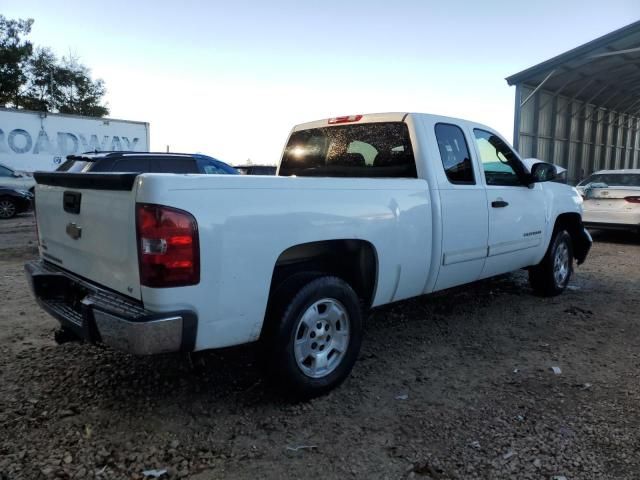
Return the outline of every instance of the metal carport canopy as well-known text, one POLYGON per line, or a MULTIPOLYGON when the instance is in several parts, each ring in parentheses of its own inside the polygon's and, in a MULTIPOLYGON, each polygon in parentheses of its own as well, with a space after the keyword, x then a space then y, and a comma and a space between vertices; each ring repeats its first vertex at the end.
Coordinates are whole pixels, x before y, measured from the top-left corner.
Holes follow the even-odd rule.
POLYGON ((568 167, 573 179, 599 168, 637 168, 640 160, 638 137, 640 106, 640 21, 638 21, 506 78, 509 85, 516 85, 514 144, 524 156, 533 156, 568 167), (616 130, 597 132, 601 123, 616 130), (595 152, 596 147, 612 148, 611 152, 595 152))

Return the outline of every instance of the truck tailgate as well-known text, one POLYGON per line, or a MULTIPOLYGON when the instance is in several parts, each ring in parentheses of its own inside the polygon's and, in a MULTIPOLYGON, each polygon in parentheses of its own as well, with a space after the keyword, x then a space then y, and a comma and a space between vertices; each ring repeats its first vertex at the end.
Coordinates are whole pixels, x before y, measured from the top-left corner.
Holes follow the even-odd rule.
POLYGON ((38 227, 40 256, 44 259, 90 281, 139 300, 141 296, 139 278, 135 212, 135 179, 138 174, 93 174, 51 173, 37 172, 34 176, 37 182, 36 191, 36 214, 38 227))

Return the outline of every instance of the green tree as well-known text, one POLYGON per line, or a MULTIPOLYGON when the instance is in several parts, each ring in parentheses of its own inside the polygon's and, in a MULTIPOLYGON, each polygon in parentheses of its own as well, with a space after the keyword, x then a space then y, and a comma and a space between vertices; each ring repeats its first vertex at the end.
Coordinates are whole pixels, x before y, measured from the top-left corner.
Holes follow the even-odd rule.
POLYGON ((44 48, 37 48, 33 53, 29 61, 27 68, 26 80, 23 86, 23 90, 16 106, 32 110, 47 111, 52 111, 56 108, 51 98, 55 95, 59 81, 58 77, 57 58, 50 49, 44 48))
POLYGON ((31 44, 21 38, 30 32, 33 20, 8 20, 0 14, 0 105, 26 109, 101 117, 109 113, 108 108, 101 103, 106 91, 103 80, 93 80, 89 69, 72 56, 58 59, 51 49, 39 47, 34 50, 31 44))
POLYGON ((33 19, 21 20, 10 20, 0 14, 0 105, 15 105, 17 101, 22 86, 26 81, 26 77, 27 65, 32 53, 33 48, 31 43, 23 38, 30 33, 33 19))
POLYGON ((56 84, 52 90, 51 95, 55 108, 62 113, 66 113, 100 117, 108 114, 108 109, 100 104, 102 97, 107 93, 102 79, 92 80, 89 69, 73 57, 62 59, 57 68, 56 84))

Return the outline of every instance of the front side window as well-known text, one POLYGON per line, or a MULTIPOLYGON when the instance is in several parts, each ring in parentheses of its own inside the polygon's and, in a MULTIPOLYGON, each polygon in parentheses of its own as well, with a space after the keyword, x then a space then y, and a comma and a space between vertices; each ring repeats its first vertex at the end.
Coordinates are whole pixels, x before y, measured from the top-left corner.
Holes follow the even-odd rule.
POLYGON ((291 136, 284 153, 280 168, 279 175, 285 176, 362 177, 400 177, 417 178, 417 173, 407 125, 401 122, 386 122, 316 128, 294 132, 291 136))
POLYGON ((204 173, 209 174, 225 174, 226 172, 221 169, 220 169, 213 164, 207 164, 203 166, 204 170, 204 173))
POLYGON ((0 177, 12 177, 12 172, 8 168, 1 166, 0 167, 0 177))
POLYGON ((452 184, 475 184, 473 168, 471 159, 463 132, 458 126, 449 124, 437 124, 434 128, 442 163, 448 179, 452 184))
POLYGON ((522 165, 515 154, 501 138, 490 132, 479 129, 474 129, 474 134, 482 164, 487 185, 508 186, 523 186, 524 184, 521 180, 525 173, 522 165))

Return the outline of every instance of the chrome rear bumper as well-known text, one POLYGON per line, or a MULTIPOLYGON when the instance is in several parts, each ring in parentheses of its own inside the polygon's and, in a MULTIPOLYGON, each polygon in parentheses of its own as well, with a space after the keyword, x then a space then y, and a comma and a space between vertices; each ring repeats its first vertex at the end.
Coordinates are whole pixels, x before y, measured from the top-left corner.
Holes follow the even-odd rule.
POLYGON ((146 355, 182 351, 194 351, 197 328, 197 317, 192 311, 181 311, 157 313, 145 310, 142 303, 113 292, 80 278, 58 267, 42 261, 25 263, 25 268, 27 279, 39 305, 58 320, 63 327, 72 331, 81 338, 89 342, 102 343, 114 348, 136 355, 146 355))

